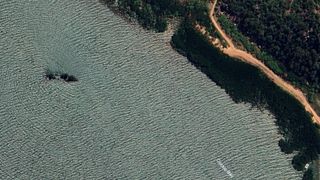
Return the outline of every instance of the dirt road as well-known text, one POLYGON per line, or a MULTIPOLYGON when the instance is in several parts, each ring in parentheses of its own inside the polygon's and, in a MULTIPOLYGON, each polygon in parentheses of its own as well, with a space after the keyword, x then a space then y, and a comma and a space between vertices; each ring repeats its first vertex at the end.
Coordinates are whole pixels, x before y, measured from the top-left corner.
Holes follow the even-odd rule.
POLYGON ((294 87, 294 86, 287 82, 277 75, 264 64, 249 53, 245 51, 236 48, 231 39, 226 34, 222 29, 215 17, 214 14, 215 7, 217 3, 217 0, 213 0, 215 1, 210 4, 210 19, 215 28, 220 34, 226 42, 227 43, 227 47, 226 48, 222 48, 223 53, 231 57, 239 59, 258 68, 259 69, 269 78, 276 84, 284 90, 291 94, 293 96, 304 106, 306 111, 310 113, 314 122, 320 125, 320 118, 313 108, 311 106, 304 94, 303 95, 302 91, 294 87))

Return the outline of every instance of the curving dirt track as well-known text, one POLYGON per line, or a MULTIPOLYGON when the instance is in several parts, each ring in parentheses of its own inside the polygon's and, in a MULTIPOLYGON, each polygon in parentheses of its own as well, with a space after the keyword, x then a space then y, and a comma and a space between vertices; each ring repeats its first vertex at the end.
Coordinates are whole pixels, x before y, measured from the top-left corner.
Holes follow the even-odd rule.
POLYGON ((302 91, 294 87, 294 86, 287 82, 277 75, 264 64, 259 60, 253 56, 249 53, 242 50, 236 48, 231 39, 226 34, 222 29, 215 17, 214 14, 215 7, 217 3, 217 0, 214 0, 214 2, 210 3, 210 12, 209 16, 212 23, 216 29, 227 43, 227 47, 226 48, 222 48, 223 53, 231 57, 239 59, 258 68, 259 69, 269 78, 276 84, 284 90, 291 94, 293 96, 304 106, 306 111, 310 113, 314 122, 320 125, 320 118, 313 108, 312 108, 310 104, 305 96, 302 91))

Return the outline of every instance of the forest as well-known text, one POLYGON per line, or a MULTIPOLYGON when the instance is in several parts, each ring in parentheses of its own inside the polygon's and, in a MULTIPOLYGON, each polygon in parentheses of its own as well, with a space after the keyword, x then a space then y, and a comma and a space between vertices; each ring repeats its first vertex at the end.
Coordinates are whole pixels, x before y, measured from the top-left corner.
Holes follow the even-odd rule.
POLYGON ((319 1, 309 0, 281 0, 277 1, 271 0, 224 0, 220 2, 220 10, 228 16, 237 26, 240 31, 276 59, 284 66, 287 71, 286 75, 291 79, 297 80, 302 84, 319 91, 320 87, 320 35, 320 5, 319 1))
MULTIPOLYGON (((120 11, 125 13, 131 17, 136 18, 143 27, 147 29, 154 30, 157 32, 163 32, 167 29, 168 25, 168 19, 175 17, 189 17, 205 25, 210 26, 210 22, 208 16, 207 7, 209 0, 189 0, 187 1, 177 0, 118 0, 116 6, 120 11)), ((101 0, 108 4, 113 4, 117 2, 114 0, 101 0)))

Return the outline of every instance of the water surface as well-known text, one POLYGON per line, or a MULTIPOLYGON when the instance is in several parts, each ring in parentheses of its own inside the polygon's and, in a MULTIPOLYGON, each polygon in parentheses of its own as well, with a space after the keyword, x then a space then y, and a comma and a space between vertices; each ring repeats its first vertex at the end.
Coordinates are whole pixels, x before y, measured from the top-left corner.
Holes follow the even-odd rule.
POLYGON ((220 88, 170 47, 168 34, 158 34, 144 31, 137 25, 129 24, 96 1, 57 0, 45 1, 0 0, 0 81, 2 86, 0 91, 0 176, 4 179, 230 179, 228 172, 232 173, 233 179, 298 179, 301 175, 293 170, 289 157, 281 153, 277 143, 280 137, 277 131, 274 117, 266 110, 262 112, 246 104, 237 104, 220 88), (43 76, 46 69, 68 73, 77 76, 79 82, 69 84, 61 81, 46 81, 43 76))

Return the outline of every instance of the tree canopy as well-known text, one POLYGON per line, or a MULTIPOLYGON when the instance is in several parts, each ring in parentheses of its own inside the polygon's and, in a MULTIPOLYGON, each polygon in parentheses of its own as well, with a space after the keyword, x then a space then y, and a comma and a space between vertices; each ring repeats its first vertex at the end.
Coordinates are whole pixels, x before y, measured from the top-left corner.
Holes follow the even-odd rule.
POLYGON ((289 71, 289 75, 298 79, 303 83, 319 90, 320 88, 320 35, 320 10, 319 2, 311 0, 281 0, 277 1, 271 0, 223 0, 221 3, 221 10, 229 15, 230 19, 234 20, 241 32, 247 36, 253 41, 262 47, 262 49, 269 53, 283 64, 289 71))

